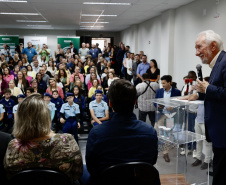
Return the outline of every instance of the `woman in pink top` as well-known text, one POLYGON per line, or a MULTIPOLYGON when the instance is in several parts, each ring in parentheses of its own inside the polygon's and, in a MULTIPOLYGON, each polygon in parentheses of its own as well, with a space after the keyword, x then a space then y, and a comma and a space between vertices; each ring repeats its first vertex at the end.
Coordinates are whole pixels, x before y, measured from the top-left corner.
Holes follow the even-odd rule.
MULTIPOLYGON (((95 73, 91 73, 90 78, 90 79, 87 84, 88 88, 88 92, 89 90, 92 86, 92 83, 94 79, 97 79, 97 75, 95 73)), ((99 82, 99 84, 101 84, 100 80, 98 80, 99 82)))
POLYGON ((28 69, 24 68, 22 69, 21 70, 21 71, 23 74, 26 80, 28 80, 29 84, 30 87, 31 85, 31 81, 33 78, 32 77, 27 75, 27 70, 28 69))
POLYGON ((9 84, 10 79, 11 80, 14 80, 14 75, 11 75, 10 73, 10 69, 9 68, 5 68, 4 70, 4 74, 3 76, 4 80, 7 80, 5 81, 9 84))
POLYGON ((57 90, 59 95, 62 99, 64 99, 64 95, 63 91, 61 87, 57 86, 56 80, 54 78, 50 78, 49 80, 49 84, 50 84, 46 91, 46 92, 51 94, 52 96, 52 91, 57 90))

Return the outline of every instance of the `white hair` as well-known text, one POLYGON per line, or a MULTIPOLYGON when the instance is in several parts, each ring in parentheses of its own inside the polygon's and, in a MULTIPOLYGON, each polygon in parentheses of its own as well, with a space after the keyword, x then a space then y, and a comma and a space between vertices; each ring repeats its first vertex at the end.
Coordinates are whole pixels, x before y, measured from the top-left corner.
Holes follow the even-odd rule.
POLYGON ((205 35, 206 41, 206 42, 209 46, 214 40, 217 44, 217 48, 220 50, 223 50, 224 49, 223 46, 223 42, 219 34, 216 33, 212 30, 205 30, 207 31, 200 32, 198 36, 198 37, 202 35, 205 35))

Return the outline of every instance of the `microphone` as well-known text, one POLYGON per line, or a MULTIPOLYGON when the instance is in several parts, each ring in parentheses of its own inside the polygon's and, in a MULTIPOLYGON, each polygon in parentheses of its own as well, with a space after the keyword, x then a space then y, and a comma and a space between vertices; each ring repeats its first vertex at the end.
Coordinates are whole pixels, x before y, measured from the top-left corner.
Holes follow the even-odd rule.
POLYGON ((202 70, 202 66, 199 64, 196 65, 196 66, 198 77, 199 80, 202 81, 203 81, 202 70))

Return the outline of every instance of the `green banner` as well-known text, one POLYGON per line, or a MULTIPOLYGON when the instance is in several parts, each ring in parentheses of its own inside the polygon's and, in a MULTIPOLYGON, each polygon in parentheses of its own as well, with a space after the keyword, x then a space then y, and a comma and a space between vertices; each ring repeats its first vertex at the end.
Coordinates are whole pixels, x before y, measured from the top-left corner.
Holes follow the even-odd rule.
POLYGON ((2 36, 4 35, 0 35, 0 47, 1 51, 3 49, 3 45, 6 44, 10 47, 10 51, 12 54, 13 57, 15 53, 15 51, 16 46, 20 45, 19 44, 19 36, 14 36, 6 35, 2 36))
POLYGON ((57 37, 57 43, 60 44, 62 49, 64 49, 65 53, 67 49, 70 48, 70 43, 72 42, 74 46, 75 49, 76 47, 77 51, 79 51, 80 45, 80 37, 57 37))

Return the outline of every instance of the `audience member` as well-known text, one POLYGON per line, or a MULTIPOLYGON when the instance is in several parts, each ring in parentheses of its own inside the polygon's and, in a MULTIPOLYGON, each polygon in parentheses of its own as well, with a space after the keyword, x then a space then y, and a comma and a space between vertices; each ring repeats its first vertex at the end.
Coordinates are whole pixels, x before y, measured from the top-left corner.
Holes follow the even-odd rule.
POLYGON ((16 97, 20 94, 24 94, 23 93, 20 88, 15 86, 15 84, 14 80, 10 80, 9 83, 9 88, 11 92, 12 97, 13 96, 17 96, 16 97))
POLYGON ((11 176, 17 172, 25 169, 36 168, 49 168, 61 171, 70 177, 72 181, 77 180, 82 174, 82 158, 81 153, 77 144, 73 137, 69 134, 56 134, 51 131, 51 122, 50 113, 47 105, 39 94, 32 94, 32 95, 24 99, 18 108, 16 115, 15 124, 13 131, 15 138, 9 143, 8 148, 6 152, 4 162, 4 166, 8 176, 11 176), (56 152, 57 150, 59 154, 55 157, 56 152))
POLYGON ((37 54, 36 50, 32 47, 32 43, 30 42, 26 43, 28 44, 28 47, 23 49, 22 54, 23 58, 26 53, 27 57, 29 63, 33 62, 32 59, 33 56, 37 55, 37 54))
POLYGON ((147 61, 147 57, 148 56, 144 55, 142 57, 142 63, 139 64, 137 68, 137 71, 138 83, 141 83, 143 80, 142 75, 149 69, 150 65, 147 61))
POLYGON ((132 66, 132 70, 133 80, 134 87, 135 86, 138 84, 139 80, 137 74, 137 68, 140 63, 141 63, 140 58, 141 57, 137 54, 135 57, 135 61, 132 66))
POLYGON ((145 72, 148 73, 150 76, 150 80, 158 83, 160 78, 160 71, 158 67, 157 63, 155 59, 151 59, 150 62, 150 68, 145 72))
MULTIPOLYGON (((126 162, 135 162, 140 161, 149 163, 153 165, 155 164, 157 159, 158 153, 158 140, 157 135, 155 129, 151 126, 141 121, 137 120, 135 115, 133 114, 133 110, 137 95, 135 87, 129 82, 124 80, 115 80, 111 85, 109 91, 110 106, 112 107, 114 111, 111 120, 107 121, 103 124, 98 125, 91 130, 89 134, 86 149, 86 163, 88 171, 90 175, 90 179, 89 180, 91 184, 98 184, 98 179, 103 170, 110 166, 126 162)), ((89 176, 87 173, 85 167, 84 172, 84 176, 89 176)))
POLYGON ((57 86, 56 80, 54 78, 50 78, 49 80, 49 84, 50 84, 46 91, 46 92, 51 94, 52 96, 52 92, 55 90, 57 90, 59 94, 59 96, 63 99, 64 99, 64 95, 63 91, 61 87, 57 86))
POLYGON ((145 80, 144 81, 136 86, 136 88, 138 96, 138 100, 137 100, 139 112, 139 120, 146 122, 146 118, 148 114, 152 127, 153 126, 154 128, 155 122, 155 112, 156 110, 154 106, 149 100, 154 99, 156 94, 156 92, 159 88, 159 84, 155 82, 150 82, 150 76, 148 73, 144 73, 141 77, 145 80))

